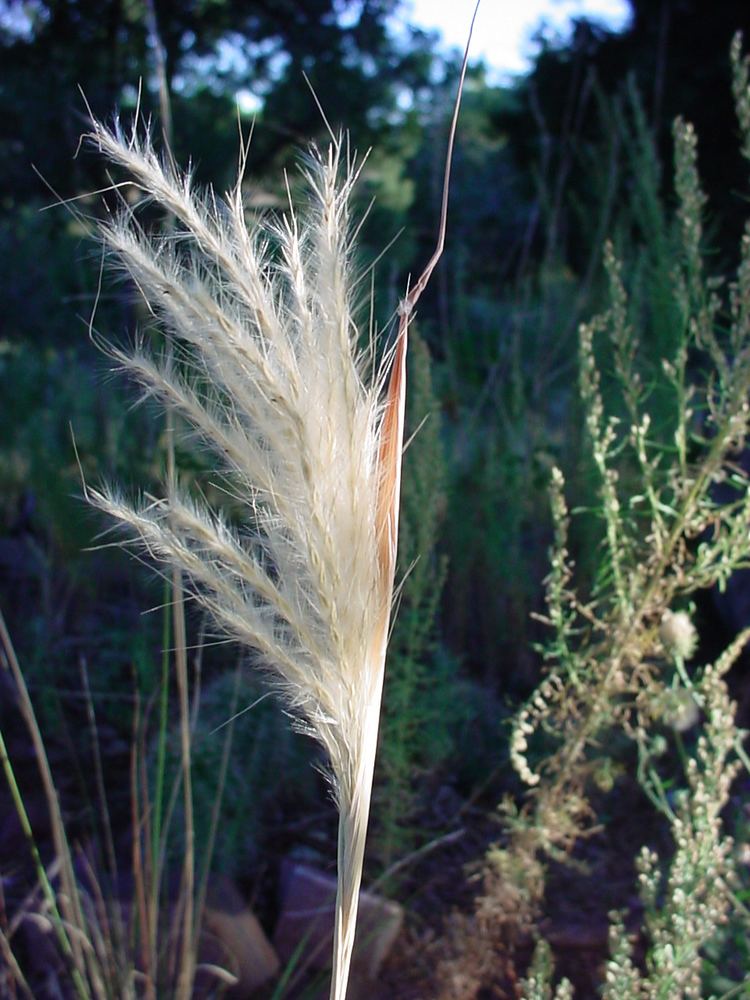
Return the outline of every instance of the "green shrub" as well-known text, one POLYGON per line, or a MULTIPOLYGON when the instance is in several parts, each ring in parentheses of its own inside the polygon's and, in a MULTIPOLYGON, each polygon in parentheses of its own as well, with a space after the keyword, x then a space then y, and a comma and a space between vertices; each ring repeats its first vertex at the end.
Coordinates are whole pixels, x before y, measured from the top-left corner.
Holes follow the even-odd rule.
MULTIPOLYGON (((639 785, 673 835, 672 856, 645 844, 636 861, 647 952, 641 965, 632 954, 622 914, 613 915, 611 953, 602 994, 609 1000, 700 998, 704 955, 717 930, 737 906, 733 844, 721 820, 737 770, 748 763, 726 686, 725 675, 750 637, 750 627, 737 636, 713 664, 691 666, 698 643, 692 598, 701 589, 725 586, 734 571, 750 564, 750 478, 741 461, 750 429, 750 222, 746 227, 737 274, 726 284, 706 272, 703 221, 705 202, 697 174, 697 139, 691 126, 680 119, 674 125, 676 210, 664 218, 656 199, 657 173, 641 172, 642 201, 651 205, 647 236, 657 226, 663 235, 646 246, 628 245, 629 269, 608 242, 604 257, 609 289, 609 308, 579 328, 579 387, 585 426, 586 464, 596 489, 584 508, 569 513, 563 472, 552 469, 551 497, 554 537, 546 589, 548 640, 542 647, 546 675, 514 721, 510 759, 529 792, 521 808, 505 803, 507 839, 488 854, 485 889, 473 919, 483 925, 488 948, 509 947, 541 916, 550 858, 568 865, 577 843, 598 826, 595 791, 625 780, 623 763, 635 760, 639 785), (596 571, 580 574, 571 553, 571 522, 584 520, 596 571)), ((750 147, 750 59, 742 60, 737 39, 732 51, 739 116, 746 148, 750 147)), ((552 996, 553 965, 547 945, 541 943, 526 983, 527 1000, 552 996)), ((555 996, 570 996, 570 984, 562 980, 555 996)), ((644 146, 634 162, 649 158, 644 146)))

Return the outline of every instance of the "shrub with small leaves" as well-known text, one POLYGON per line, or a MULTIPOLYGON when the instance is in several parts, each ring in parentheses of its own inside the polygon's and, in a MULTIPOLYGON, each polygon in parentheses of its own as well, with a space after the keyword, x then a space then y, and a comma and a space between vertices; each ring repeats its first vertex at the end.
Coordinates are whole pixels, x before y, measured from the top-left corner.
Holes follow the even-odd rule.
MULTIPOLYGON (((703 588, 724 587, 734 570, 750 565, 750 478, 739 460, 750 431, 750 222, 746 228, 738 271, 731 282, 719 281, 705 272, 702 216, 706 202, 697 171, 697 137, 691 125, 678 119, 674 126, 676 213, 664 222, 662 246, 671 256, 659 266, 667 281, 669 330, 649 339, 648 311, 638 293, 630 295, 629 278, 643 274, 637 260, 626 267, 613 242, 605 246, 604 264, 609 286, 609 308, 579 328, 579 385, 596 500, 582 512, 598 537, 597 566, 590 588, 580 583, 570 553, 571 522, 562 470, 553 470, 551 488, 554 539, 543 620, 552 634, 543 650, 547 675, 516 718, 511 737, 511 761, 528 790, 524 807, 512 811, 503 848, 489 853, 486 893, 531 859, 566 860, 579 839, 597 825, 591 795, 606 773, 610 788, 618 774, 617 747, 634 746, 639 785, 669 824, 675 848, 670 860, 644 847, 637 862, 647 953, 643 969, 633 958, 622 915, 614 917, 603 996, 608 1000, 700 998, 703 951, 732 907, 733 847, 720 819, 741 759, 746 761, 724 677, 750 636, 743 631, 713 665, 687 669, 699 646, 690 608, 691 596, 703 588)), ((750 64, 736 39, 732 47, 734 89, 746 156, 750 157, 750 64)), ((542 942, 524 986, 526 1000, 550 997, 554 967, 542 942)), ((517 898, 527 911, 513 914, 521 926, 539 917, 544 891, 543 877, 517 898)))

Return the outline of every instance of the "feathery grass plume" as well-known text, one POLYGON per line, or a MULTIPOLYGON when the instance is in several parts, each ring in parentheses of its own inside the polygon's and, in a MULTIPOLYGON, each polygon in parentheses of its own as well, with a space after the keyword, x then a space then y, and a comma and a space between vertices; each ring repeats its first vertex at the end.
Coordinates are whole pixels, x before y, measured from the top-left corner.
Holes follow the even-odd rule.
POLYGON ((180 414, 218 459, 244 516, 239 528, 171 481, 163 499, 131 503, 111 489, 88 492, 93 503, 134 531, 152 555, 181 569, 219 626, 248 645, 276 681, 292 711, 327 750, 340 814, 339 867, 333 995, 344 998, 352 950, 373 770, 394 577, 403 421, 406 338, 404 334, 371 380, 373 351, 361 350, 352 307, 348 199, 358 171, 337 140, 323 153, 312 153, 305 172, 312 199, 304 219, 294 213, 247 230, 239 180, 225 202, 193 191, 189 178, 159 158, 150 142, 95 123, 91 138, 112 161, 126 169, 136 185, 174 218, 174 230, 163 236, 145 234, 131 209, 101 226, 102 239, 134 281, 171 344, 172 357, 154 357, 141 350, 111 353, 152 393, 180 414))
POLYGON ((100 226, 101 239, 135 283, 170 344, 170 353, 159 358, 141 350, 110 352, 152 394, 181 416, 216 457, 243 515, 239 528, 182 489, 171 475, 163 498, 132 503, 112 489, 88 492, 90 501, 135 533, 150 554, 185 573, 198 599, 222 629, 251 648, 306 731, 318 739, 327 752, 339 811, 338 872, 331 999, 345 1000, 353 947, 372 785, 396 562, 405 399, 407 337, 411 315, 444 249, 451 160, 477 2, 468 35, 449 134, 437 249, 400 306, 397 340, 378 366, 373 341, 363 350, 353 312, 348 200, 359 171, 341 141, 332 136, 327 152, 313 150, 303 171, 311 195, 306 214, 259 222, 251 232, 246 223, 241 187, 248 149, 242 146, 238 180, 223 202, 211 191, 200 195, 169 158, 161 161, 150 141, 94 121, 90 140, 174 221, 167 235, 147 234, 130 207, 100 226))

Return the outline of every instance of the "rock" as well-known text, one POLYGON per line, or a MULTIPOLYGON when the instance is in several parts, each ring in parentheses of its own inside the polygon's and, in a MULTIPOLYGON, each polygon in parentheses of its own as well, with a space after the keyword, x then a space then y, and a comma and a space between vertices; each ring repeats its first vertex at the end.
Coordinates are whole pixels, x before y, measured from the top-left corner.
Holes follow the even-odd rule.
MULTIPOLYGON (((289 962, 295 955, 299 969, 310 967, 324 970, 330 966, 335 916, 336 879, 304 864, 286 861, 282 871, 282 907, 273 940, 282 962, 289 962)), ((358 921, 352 963, 352 981, 374 981, 403 924, 403 910, 398 904, 364 891, 360 895, 358 921)))
MULTIPOLYGON (((221 995, 232 1000, 243 1000, 250 997, 256 989, 278 974, 280 967, 279 959, 256 917, 248 907, 233 882, 226 877, 214 876, 209 887, 202 929, 198 960, 199 965, 227 969, 237 980, 221 995)), ((199 972, 201 983, 214 988, 223 977, 209 968, 199 972)))

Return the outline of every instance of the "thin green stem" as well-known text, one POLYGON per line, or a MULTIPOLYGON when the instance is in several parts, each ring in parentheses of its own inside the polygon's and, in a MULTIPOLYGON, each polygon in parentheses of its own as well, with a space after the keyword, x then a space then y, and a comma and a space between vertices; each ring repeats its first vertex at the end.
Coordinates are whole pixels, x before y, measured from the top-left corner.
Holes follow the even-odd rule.
POLYGON ((86 967, 80 943, 65 931, 66 925, 83 931, 85 926, 66 833, 55 786, 43 741, 28 691, 3 615, 0 610, 0 644, 5 652, 5 662, 10 668, 19 698, 19 707, 32 741, 50 815, 53 840, 61 872, 62 894, 56 894, 50 883, 38 852, 21 794, 17 784, 2 734, 0 733, 2 764, 21 825, 30 847, 41 886, 55 919, 53 923, 64 954, 69 959, 74 989, 81 1000, 87 1000, 89 993, 82 971, 86 967), (62 912, 58 910, 58 899, 62 912))
POLYGON ((2 731, 0 729, 0 761, 22 831, 25 837, 43 895, 52 915, 52 923, 61 948, 68 959, 72 960, 73 953, 58 906, 55 892, 41 858, 28 815, 9 755, 2 731))

